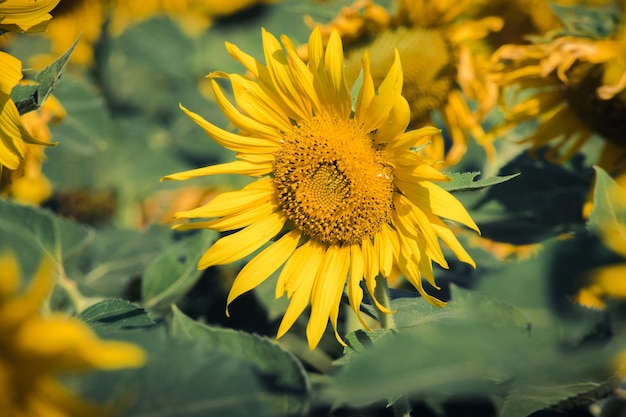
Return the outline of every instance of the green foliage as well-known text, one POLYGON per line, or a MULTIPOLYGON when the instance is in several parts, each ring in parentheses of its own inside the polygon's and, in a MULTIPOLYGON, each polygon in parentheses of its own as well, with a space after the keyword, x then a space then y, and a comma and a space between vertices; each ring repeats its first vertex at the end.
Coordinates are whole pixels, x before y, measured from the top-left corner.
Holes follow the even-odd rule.
POLYGON ((199 233, 192 238, 183 240, 172 246, 155 258, 145 269, 142 281, 142 300, 146 309, 158 311, 169 310, 171 304, 176 302, 189 291, 191 287, 195 284, 201 273, 196 266, 200 257, 206 250, 208 245, 213 239, 214 232, 208 231, 203 233, 199 233))
POLYGON ((563 34, 568 36, 587 37, 593 39, 599 39, 609 37, 618 30, 622 17, 623 12, 618 5, 608 1, 606 5, 588 5, 584 4, 570 5, 561 5, 554 2, 549 2, 548 4, 555 15, 560 19, 564 26, 562 30, 563 34))

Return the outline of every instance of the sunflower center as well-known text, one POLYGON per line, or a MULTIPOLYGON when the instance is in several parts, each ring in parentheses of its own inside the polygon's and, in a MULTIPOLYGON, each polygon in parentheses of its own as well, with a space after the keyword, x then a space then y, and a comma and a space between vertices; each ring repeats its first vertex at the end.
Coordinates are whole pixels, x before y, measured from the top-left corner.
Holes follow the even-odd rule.
POLYGON ((626 145, 626 137, 623 133, 626 129, 626 119, 624 115, 626 111, 626 92, 622 92, 610 99, 606 100, 601 99, 597 96, 596 89, 602 85, 604 70, 603 66, 584 63, 580 63, 573 66, 568 73, 571 83, 563 87, 565 96, 569 106, 583 122, 593 131, 599 134, 609 141, 622 145, 626 145))
POLYGON ((300 123, 284 136, 284 145, 276 155, 273 170, 274 182, 282 209, 288 218, 307 236, 329 244, 356 244, 380 231, 384 223, 390 221, 393 200, 394 186, 391 168, 384 163, 385 151, 375 147, 369 134, 352 120, 339 120, 323 115, 300 123))
POLYGON ((398 50, 401 59, 403 72, 403 90, 402 94, 408 101, 411 107, 411 120, 413 124, 426 120, 432 111, 440 108, 446 103, 449 92, 453 88, 456 77, 456 69, 454 62, 452 49, 449 43, 439 31, 429 29, 400 27, 393 30, 386 31, 378 35, 371 41, 347 51, 346 68, 346 75, 349 82, 357 78, 361 67, 361 59, 365 50, 369 51, 371 59, 371 66, 372 76, 375 84, 379 85, 386 75, 394 60, 394 48, 398 50))

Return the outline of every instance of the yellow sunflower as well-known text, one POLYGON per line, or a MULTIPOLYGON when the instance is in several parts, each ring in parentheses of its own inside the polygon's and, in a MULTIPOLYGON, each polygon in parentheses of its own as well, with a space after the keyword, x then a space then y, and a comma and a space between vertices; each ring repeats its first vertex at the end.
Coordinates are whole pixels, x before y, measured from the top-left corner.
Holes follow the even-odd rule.
POLYGON ((447 244, 461 261, 475 265, 442 218, 456 221, 478 231, 476 225, 460 202, 433 182, 448 181, 447 177, 426 163, 414 149, 440 130, 430 126, 406 132, 410 117, 408 102, 401 96, 403 77, 398 52, 387 74, 376 90, 371 71, 369 55, 363 55, 362 84, 356 97, 352 97, 345 75, 342 42, 336 31, 331 34, 325 48, 320 31, 315 29, 308 40, 308 66, 300 59, 292 40, 282 35, 282 47, 276 38, 266 31, 262 32, 265 65, 230 43, 226 44, 228 52, 252 73, 257 80, 250 80, 236 74, 211 73, 209 77, 217 103, 240 132, 236 134, 223 130, 183 107, 184 111, 218 143, 238 153, 236 161, 169 175, 163 179, 182 180, 215 174, 239 174, 258 178, 241 190, 222 193, 202 207, 178 213, 175 217, 191 219, 205 218, 210 219, 177 227, 181 229, 206 228, 221 231, 239 230, 220 239, 203 255, 198 264, 199 269, 235 262, 268 245, 239 271, 228 297, 228 305, 240 295, 256 287, 282 266, 276 288, 276 296, 281 297, 286 292, 290 302, 276 336, 281 338, 310 303, 311 311, 307 329, 308 345, 314 349, 322 336, 330 319, 338 341, 337 321, 341 296, 346 286, 351 307, 359 317, 363 293, 360 285, 362 280, 381 311, 390 312, 373 297, 377 275, 387 278, 399 270, 417 289, 424 298, 435 305, 446 304, 424 291, 422 277, 435 286, 432 261, 447 268, 439 240, 447 244), (233 87, 235 105, 228 100, 218 81, 227 79, 233 87))
MULTIPOLYGON (((471 136, 485 149, 487 157, 493 157, 495 151, 491 142, 485 140, 485 134, 478 120, 480 116, 472 114, 465 98, 481 100, 489 94, 476 71, 485 66, 478 63, 481 59, 488 60, 489 53, 480 53, 475 49, 476 41, 501 28, 502 18, 490 16, 479 19, 469 19, 483 6, 484 0, 400 1, 398 9, 393 15, 370 0, 358 0, 350 7, 343 8, 335 20, 321 27, 322 34, 328 36, 334 28, 340 32, 346 48, 346 75, 349 82, 353 82, 359 75, 361 59, 366 50, 370 55, 374 83, 380 83, 394 61, 395 49, 400 55, 404 77, 403 95, 409 102, 411 113, 411 126, 421 126, 433 123, 437 112, 451 140, 450 148, 445 150, 443 138, 437 135, 432 138, 433 142, 427 151, 434 160, 444 160, 446 167, 457 163, 465 153, 471 136)), ((321 26, 309 18, 306 22, 312 26, 321 26)))
POLYGON ((505 45, 495 52, 492 58, 493 66, 492 78, 501 88, 503 98, 508 91, 516 92, 512 103, 503 103, 506 111, 506 123, 494 131, 494 135, 501 135, 519 125, 529 121, 536 121, 538 126, 534 133, 522 140, 534 151, 547 146, 546 160, 558 163, 568 160, 596 136, 602 137, 602 149, 596 163, 615 177, 625 172, 626 144, 623 133, 624 127, 623 113, 626 108, 626 26, 622 25, 606 38, 592 38, 580 36, 559 36, 544 42, 538 41, 523 45, 505 45))
POLYGON ((18 264, 13 256, 0 253, 0 408, 3 416, 56 417, 104 416, 106 409, 83 401, 74 395, 58 382, 56 375, 100 369, 114 369, 139 366, 145 361, 144 352, 136 346, 127 343, 101 340, 83 323, 78 320, 60 315, 43 315, 40 310, 54 284, 54 264, 48 257, 43 261, 26 291, 20 291, 21 279, 18 264))

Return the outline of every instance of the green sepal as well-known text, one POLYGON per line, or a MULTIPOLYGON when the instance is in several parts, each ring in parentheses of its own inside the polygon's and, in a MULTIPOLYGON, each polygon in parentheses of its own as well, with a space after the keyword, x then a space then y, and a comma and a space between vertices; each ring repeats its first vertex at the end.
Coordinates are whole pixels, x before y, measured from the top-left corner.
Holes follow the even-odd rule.
POLYGON ((35 84, 23 85, 18 85, 13 88, 11 93, 11 97, 21 115, 39 109, 52 92, 52 91, 60 79, 65 69, 67 63, 80 38, 79 36, 66 52, 45 68, 34 77, 35 84))

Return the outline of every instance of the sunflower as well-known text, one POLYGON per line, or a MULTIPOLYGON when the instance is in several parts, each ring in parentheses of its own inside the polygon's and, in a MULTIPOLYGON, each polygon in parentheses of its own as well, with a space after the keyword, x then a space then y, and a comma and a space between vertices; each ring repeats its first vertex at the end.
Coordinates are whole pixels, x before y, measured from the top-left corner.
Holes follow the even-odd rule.
POLYGON ((440 130, 430 126, 405 132, 411 118, 408 103, 401 95, 403 78, 398 52, 388 73, 376 90, 371 71, 369 55, 363 54, 362 84, 356 97, 352 97, 346 81, 342 43, 338 32, 333 32, 324 48, 320 31, 315 29, 308 40, 308 66, 300 59, 292 40, 282 35, 282 46, 274 36, 262 30, 265 65, 230 43, 225 44, 229 53, 253 74, 256 81, 234 74, 215 72, 208 75, 219 106, 240 132, 236 134, 221 129, 181 106, 185 113, 221 145, 238 153, 236 161, 169 175, 163 179, 182 180, 215 174, 239 174, 258 178, 243 189, 219 194, 203 207, 177 213, 176 218, 209 219, 176 227, 180 229, 208 228, 219 231, 239 230, 220 239, 203 255, 198 264, 199 269, 235 262, 268 245, 243 267, 233 283, 227 303, 259 285, 282 266, 276 286, 277 299, 287 293, 290 302, 276 335, 281 338, 311 302, 311 311, 306 334, 312 350, 318 343, 330 319, 338 341, 337 321, 342 293, 346 286, 350 305, 361 320, 362 280, 379 309, 389 313, 374 297, 377 275, 387 278, 399 271, 411 282, 425 299, 436 305, 446 304, 423 290, 422 277, 435 286, 432 261, 448 268, 439 241, 446 243, 461 261, 475 265, 442 218, 456 221, 478 231, 477 226, 459 201, 433 182, 450 180, 426 162, 415 149, 440 130), (232 85, 236 105, 228 100, 219 83, 224 78, 232 85))
POLYGON ((56 375, 100 369, 114 369, 140 366, 144 361, 144 351, 129 343, 101 340, 83 323, 76 319, 54 314, 44 316, 40 310, 54 284, 54 263, 48 257, 43 261, 26 291, 20 291, 21 279, 18 264, 14 256, 0 253, 0 410, 7 416, 52 417, 107 416, 111 410, 105 414, 106 408, 87 403, 74 395, 61 385, 56 375))
POLYGON ((532 43, 524 45, 505 45, 496 51, 492 57, 493 67, 491 78, 500 86, 503 98, 510 91, 516 92, 511 103, 503 103, 506 113, 506 122, 493 132, 494 136, 503 134, 521 124, 536 120, 538 127, 532 134, 522 139, 521 143, 528 144, 532 152, 548 146, 545 156, 548 161, 560 163, 568 160, 593 140, 602 139, 602 149, 596 163, 615 177, 625 172, 626 144, 623 132, 624 124, 623 113, 626 108, 626 25, 617 25, 615 30, 603 37, 560 35, 546 40, 536 39, 532 43))
POLYGON ((444 160, 446 167, 457 163, 465 153, 471 136, 484 148, 488 157, 493 157, 495 152, 493 144, 485 140, 485 134, 479 122, 480 116, 471 113, 466 98, 482 100, 490 94, 478 75, 480 59, 488 60, 489 53, 478 53, 475 42, 502 28, 502 19, 492 16, 476 19, 468 19, 483 6, 484 0, 400 1, 398 11, 391 16, 385 9, 369 0, 358 0, 350 7, 343 8, 335 20, 323 26, 308 18, 307 23, 311 26, 320 26, 325 39, 332 30, 339 30, 346 47, 346 75, 349 82, 353 82, 359 75, 361 58, 367 50, 370 55, 374 83, 381 82, 394 60, 395 49, 400 54, 404 76, 403 96, 409 101, 411 126, 421 126, 432 123, 439 116, 451 140, 449 149, 445 150, 443 138, 438 134, 432 138, 433 143, 427 151, 433 159, 444 160))

